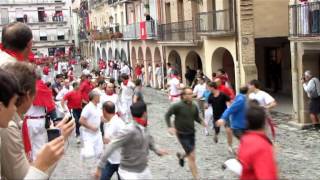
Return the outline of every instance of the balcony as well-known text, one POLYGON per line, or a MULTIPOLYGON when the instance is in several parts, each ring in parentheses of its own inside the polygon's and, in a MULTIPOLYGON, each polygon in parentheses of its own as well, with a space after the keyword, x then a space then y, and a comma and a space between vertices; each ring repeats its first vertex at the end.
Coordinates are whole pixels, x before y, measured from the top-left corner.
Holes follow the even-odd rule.
POLYGON ((93 0, 93 8, 97 8, 103 5, 104 5, 105 1, 106 0, 93 0))
POLYGON ((105 41, 118 40, 123 38, 122 30, 120 25, 118 24, 113 25, 115 26, 103 28, 104 29, 100 32, 96 30, 91 31, 91 36, 92 40, 101 41, 105 41))
POLYGON ((234 30, 234 17, 232 11, 225 9, 226 10, 221 10, 210 12, 206 12, 198 13, 196 16, 197 29, 197 33, 200 35, 215 36, 227 36, 234 35, 235 31, 234 30))
POLYGON ((1 0, 0 3, 0 5, 4 6, 7 5, 5 6, 18 5, 24 5, 35 4, 42 5, 59 4, 64 4, 65 2, 65 0, 1 0))
POLYGON ((301 38, 310 39, 319 38, 320 36, 320 2, 313 2, 311 3, 304 4, 298 5, 290 5, 289 8, 290 28, 289 33, 290 39, 301 38))
POLYGON ((125 26, 123 30, 124 32, 124 40, 131 40, 146 39, 150 40, 153 39, 157 39, 159 38, 158 29, 158 25, 156 21, 142 21, 144 22, 135 23, 125 26), (145 26, 146 37, 141 37, 141 27, 142 27, 145 26))
POLYGON ((178 45, 181 46, 197 46, 200 41, 200 37, 196 34, 194 22, 191 20, 187 21, 175 22, 174 23, 162 24, 161 23, 159 32, 160 36, 160 41, 157 43, 169 46, 171 45, 174 46, 178 45))
POLYGON ((68 18, 64 16, 57 16, 39 17, 39 18, 24 16, 26 17, 20 18, 1 18, 0 21, 0 26, 3 25, 13 22, 17 21, 29 24, 29 25, 40 24, 66 24, 68 20, 68 18))

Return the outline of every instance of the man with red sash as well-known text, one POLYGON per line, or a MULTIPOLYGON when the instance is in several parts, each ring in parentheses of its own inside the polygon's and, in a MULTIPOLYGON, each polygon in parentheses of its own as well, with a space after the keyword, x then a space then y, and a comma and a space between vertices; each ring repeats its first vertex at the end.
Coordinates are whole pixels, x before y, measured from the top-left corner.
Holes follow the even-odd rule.
POLYGON ((27 112, 24 117, 23 126, 22 130, 25 148, 26 152, 29 157, 28 158, 32 161, 34 160, 38 152, 44 144, 48 142, 47 138, 46 123, 46 117, 47 113, 53 120, 55 117, 55 104, 53 98, 52 90, 47 87, 45 83, 41 80, 41 76, 39 72, 37 72, 36 90, 36 94, 32 105, 27 112))

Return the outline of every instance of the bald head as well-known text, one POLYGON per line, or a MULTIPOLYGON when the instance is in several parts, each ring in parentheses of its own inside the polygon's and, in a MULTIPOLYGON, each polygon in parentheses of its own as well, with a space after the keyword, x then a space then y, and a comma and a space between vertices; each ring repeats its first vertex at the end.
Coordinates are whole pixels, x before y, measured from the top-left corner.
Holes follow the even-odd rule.
POLYGON ((4 48, 12 50, 21 52, 21 51, 25 50, 28 45, 28 44, 32 39, 33 36, 32 33, 31 29, 25 24, 20 22, 13 22, 15 23, 11 23, 5 26, 2 31, 2 43, 4 48))

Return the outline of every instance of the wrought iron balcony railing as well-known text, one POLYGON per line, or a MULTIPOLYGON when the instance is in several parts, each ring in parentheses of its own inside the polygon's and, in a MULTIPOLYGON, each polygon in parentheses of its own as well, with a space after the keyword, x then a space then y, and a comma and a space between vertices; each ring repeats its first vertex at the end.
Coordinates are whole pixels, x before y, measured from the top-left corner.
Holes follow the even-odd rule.
POLYGON ((52 4, 61 3, 65 3, 65 0, 1 0, 0 3, 2 5, 14 5, 12 4, 16 5, 31 4, 52 4))
POLYGON ((191 41, 198 40, 199 38, 196 33, 195 30, 195 26, 193 21, 191 20, 187 21, 175 22, 174 23, 162 24, 160 26, 160 41, 191 41))
POLYGON ((309 3, 297 5, 290 5, 289 8, 290 21, 289 25, 290 29, 289 35, 292 37, 311 37, 320 36, 320 2, 309 2, 309 3))
POLYGON ((9 23, 17 21, 29 24, 63 24, 67 22, 68 21, 68 17, 64 16, 55 16, 41 17, 35 18, 37 17, 33 17, 23 16, 25 17, 17 18, 11 18, 5 17, 7 18, 1 18, 0 21, 0 25, 4 25, 9 23))
POLYGON ((141 39, 141 32, 142 30, 140 26, 144 23, 145 25, 145 32, 146 34, 145 39, 158 39, 159 35, 158 30, 158 25, 156 21, 152 20, 150 21, 146 21, 134 23, 126 26, 125 25, 123 29, 124 33, 124 39, 127 40, 137 39, 141 39))
POLYGON ((197 32, 201 34, 213 34, 218 35, 233 34, 234 32, 234 17, 232 11, 225 9, 226 10, 221 10, 209 12, 202 12, 197 14, 196 16, 197 32))

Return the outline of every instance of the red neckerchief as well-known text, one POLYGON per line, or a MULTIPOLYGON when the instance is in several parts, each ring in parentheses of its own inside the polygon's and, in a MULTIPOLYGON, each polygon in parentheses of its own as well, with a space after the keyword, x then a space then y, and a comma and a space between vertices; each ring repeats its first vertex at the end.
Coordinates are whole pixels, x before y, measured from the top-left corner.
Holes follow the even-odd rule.
POLYGON ((14 50, 5 49, 1 43, 0 45, 0 50, 5 52, 19 61, 23 61, 24 59, 23 55, 20 53, 13 51, 14 50))
POLYGON ((112 91, 110 92, 106 91, 106 94, 109 96, 111 96, 115 93, 112 91))
POLYGON ((146 122, 148 121, 141 118, 135 117, 132 118, 136 121, 136 122, 144 127, 148 127, 147 126, 148 123, 146 122))
POLYGON ((129 81, 130 80, 124 80, 123 83, 126 87, 127 85, 129 81))

